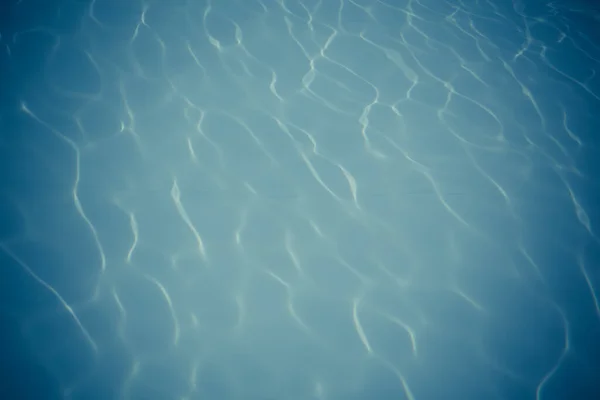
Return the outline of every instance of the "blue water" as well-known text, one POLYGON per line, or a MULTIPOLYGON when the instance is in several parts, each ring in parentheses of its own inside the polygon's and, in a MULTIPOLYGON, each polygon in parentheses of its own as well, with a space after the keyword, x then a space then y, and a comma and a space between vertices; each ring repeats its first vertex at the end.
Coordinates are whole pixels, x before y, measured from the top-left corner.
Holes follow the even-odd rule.
POLYGON ((411 400, 446 399, 600 399, 600 177, 600 8, 592 2, 559 0, 148 0, 22 0, 1 2, 0 11, 1 102, 0 111, 0 397, 4 399, 411 400))

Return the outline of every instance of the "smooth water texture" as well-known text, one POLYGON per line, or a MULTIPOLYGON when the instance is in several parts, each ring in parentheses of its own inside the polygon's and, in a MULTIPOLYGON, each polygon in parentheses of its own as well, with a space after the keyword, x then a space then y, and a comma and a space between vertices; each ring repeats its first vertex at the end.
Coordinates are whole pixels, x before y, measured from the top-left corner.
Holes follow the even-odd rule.
POLYGON ((3 3, 1 10, 0 219, 2 399, 408 400, 467 399, 593 399, 600 391, 600 287, 599 196, 600 14, 591 2, 516 0, 23 0, 3 3))

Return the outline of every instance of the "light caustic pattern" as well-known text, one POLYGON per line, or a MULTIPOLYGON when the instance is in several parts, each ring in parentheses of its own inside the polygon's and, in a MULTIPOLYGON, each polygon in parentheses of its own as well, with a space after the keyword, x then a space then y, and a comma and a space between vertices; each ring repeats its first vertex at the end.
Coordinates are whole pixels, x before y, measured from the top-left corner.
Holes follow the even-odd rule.
MULTIPOLYGON (((481 0, 255 0, 123 1, 51 2, 44 18, 2 37, 3 56, 18 74, 32 74, 11 110, 3 110, 2 124, 22 131, 2 142, 3 154, 12 154, 21 184, 7 182, 6 200, 21 222, 14 232, 4 232, 0 247, 5 261, 32 283, 27 288, 45 303, 22 312, 22 330, 40 360, 59 381, 65 398, 174 399, 566 399, 590 387, 595 350, 586 349, 586 339, 599 333, 598 272, 592 265, 598 250, 596 215, 590 205, 596 183, 589 166, 597 145, 589 135, 600 100, 599 80, 600 47, 576 22, 590 12, 553 3, 481 0)), ((12 11, 21 16, 35 11, 36 3, 23 0, 12 11)))

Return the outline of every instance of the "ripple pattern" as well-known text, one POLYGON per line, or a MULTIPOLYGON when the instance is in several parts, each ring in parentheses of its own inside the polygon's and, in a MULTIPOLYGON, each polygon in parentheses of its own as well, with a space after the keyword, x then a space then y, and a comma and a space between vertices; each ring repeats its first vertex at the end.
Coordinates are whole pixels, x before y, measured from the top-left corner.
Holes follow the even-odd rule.
POLYGON ((0 37, 3 85, 0 131, 1 186, 0 259, 6 278, 0 286, 0 311, 15 320, 32 353, 59 385, 58 399, 249 400, 591 399, 599 387, 600 277, 598 135, 600 45, 595 38, 600 12, 577 2, 469 0, 56 0, 44 2, 23 0, 7 5, 0 37))

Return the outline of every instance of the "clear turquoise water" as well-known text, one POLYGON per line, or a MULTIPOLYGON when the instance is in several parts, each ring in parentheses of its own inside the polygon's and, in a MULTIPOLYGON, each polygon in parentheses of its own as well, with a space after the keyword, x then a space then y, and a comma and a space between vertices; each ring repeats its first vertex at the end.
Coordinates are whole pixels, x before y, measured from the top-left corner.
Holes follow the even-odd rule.
POLYGON ((0 302, 2 399, 296 399, 593 399, 600 392, 599 225, 598 147, 600 88, 599 10, 591 2, 470 0, 301 0, 45 1, 24 0, 3 3, 0 10, 1 103, 0 114, 0 302))

